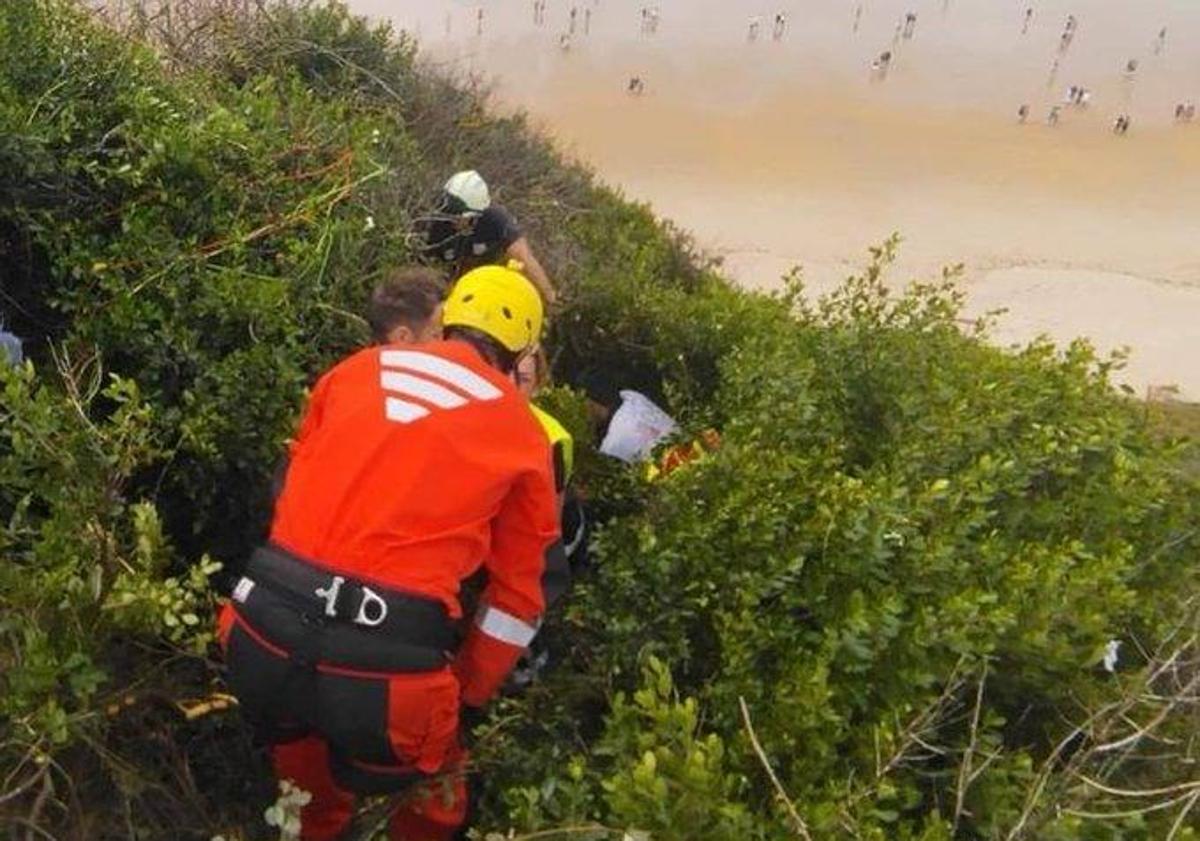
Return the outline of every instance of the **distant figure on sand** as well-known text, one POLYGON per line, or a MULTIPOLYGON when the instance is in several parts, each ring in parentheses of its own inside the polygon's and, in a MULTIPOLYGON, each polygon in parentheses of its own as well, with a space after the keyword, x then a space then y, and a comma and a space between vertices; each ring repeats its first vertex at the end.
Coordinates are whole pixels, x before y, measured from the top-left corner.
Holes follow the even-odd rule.
POLYGON ((657 30, 659 19, 659 11, 657 7, 642 7, 641 11, 642 25, 642 32, 645 34, 654 34, 657 30))
POLYGON ((1126 135, 1132 121, 1128 115, 1120 115, 1115 122, 1113 128, 1114 134, 1121 135, 1126 135))
POLYGON ((584 34, 586 35, 590 34, 590 25, 592 14, 591 7, 585 9, 584 20, 584 34))
POLYGON ((1154 51, 1156 55, 1160 54, 1165 46, 1165 42, 1167 34, 1167 27, 1164 26, 1159 32, 1156 41, 1154 51))
POLYGON ((1129 76, 1136 74, 1139 66, 1138 59, 1132 58, 1127 61, 1125 68, 1125 73, 1129 76))
POLYGON ((576 28, 577 16, 578 12, 577 8, 573 6, 570 10, 569 15, 569 23, 568 32, 570 35, 574 35, 576 28))
POLYGON ((777 41, 781 40, 785 34, 787 22, 786 21, 786 16, 784 12, 778 12, 775 16, 773 30, 773 39, 777 41))
POLYGON ((1018 109, 1017 114, 1018 122, 1022 124, 1026 123, 1030 112, 1030 108, 1028 104, 1022 104, 1018 109))
POLYGON ((1193 121, 1195 117, 1195 112, 1196 108, 1194 103, 1188 102, 1180 102, 1175 109, 1175 121, 1181 123, 1189 123, 1193 121))
POLYGON ((647 18, 648 24, 648 32, 651 34, 656 34, 660 20, 660 13, 659 8, 656 6, 648 8, 648 14, 647 18))
POLYGON ((884 51, 871 64, 872 77, 876 80, 881 81, 886 78, 892 58, 892 51, 884 51))
POLYGON ((747 37, 748 41, 753 42, 757 40, 759 33, 761 22, 759 17, 755 16, 750 19, 748 27, 748 32, 747 37))
POLYGON ((1077 28, 1077 20, 1074 15, 1069 15, 1063 32, 1060 38, 1059 51, 1064 52, 1070 47, 1077 28))
POLYGON ((1058 124, 1060 117, 1060 106, 1055 105, 1051 108, 1047 118, 1047 124, 1050 126, 1055 126, 1058 124))
POLYGON ((572 44, 572 38, 570 33, 565 32, 560 34, 559 43, 559 48, 564 52, 570 51, 572 44))
POLYGON ((643 79, 639 76, 635 76, 630 78, 627 89, 627 92, 631 95, 639 96, 644 93, 645 87, 643 79))
POLYGON ((483 31, 484 10, 482 6, 477 10, 476 20, 477 18, 477 35, 482 35, 483 31))
POLYGON ((1024 21, 1022 31, 1022 35, 1026 35, 1033 17, 1034 11, 1032 7, 1028 7, 1025 12, 1024 21))
POLYGON ((861 20, 863 8, 860 3, 856 8, 853 27, 853 32, 857 33, 858 32, 861 20))
POLYGON ((1072 85, 1068 90, 1064 101, 1072 105, 1086 107, 1091 98, 1091 92, 1081 86, 1072 85))
POLYGON ((917 15, 912 12, 908 12, 905 17, 902 35, 907 40, 912 38, 915 30, 915 26, 917 19, 917 15))

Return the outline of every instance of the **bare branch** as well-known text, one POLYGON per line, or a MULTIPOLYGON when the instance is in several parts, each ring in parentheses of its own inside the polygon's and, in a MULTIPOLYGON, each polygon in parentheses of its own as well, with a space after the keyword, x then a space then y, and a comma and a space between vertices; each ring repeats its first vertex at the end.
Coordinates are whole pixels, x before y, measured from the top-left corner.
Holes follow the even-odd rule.
POLYGON ((978 743, 978 730, 986 681, 988 674, 988 661, 984 659, 976 693, 975 702, 972 712, 969 739, 964 755, 959 767, 955 798, 955 808, 951 835, 956 835, 964 812, 965 797, 970 784, 976 778, 972 774, 973 759, 978 743))
POLYGON ((807 841, 813 841, 806 824, 781 784, 764 751, 753 728, 748 708, 743 697, 739 696, 739 704, 745 727, 753 748, 773 785, 779 798, 786 808, 799 836, 807 841))

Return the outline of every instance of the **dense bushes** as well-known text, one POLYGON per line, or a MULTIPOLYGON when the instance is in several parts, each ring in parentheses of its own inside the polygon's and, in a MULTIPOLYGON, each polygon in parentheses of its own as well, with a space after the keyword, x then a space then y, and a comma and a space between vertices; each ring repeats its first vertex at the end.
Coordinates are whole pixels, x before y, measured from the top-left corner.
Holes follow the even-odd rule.
MULTIPOLYGON (((1046 344, 1008 355, 960 332, 952 282, 915 288, 895 299, 878 282, 890 245, 867 271, 815 308, 798 302, 794 322, 748 334, 724 357, 710 415, 725 420, 720 453, 656 485, 644 511, 608 525, 595 545, 598 573, 580 589, 571 610, 574 670, 545 691, 568 696, 586 674, 596 687, 629 686, 651 655, 670 665, 678 691, 701 705, 704 731, 726 747, 720 773, 755 784, 705 792, 703 811, 679 826, 669 808, 649 811, 611 787, 626 774, 639 774, 636 790, 706 791, 681 767, 662 760, 623 768, 669 730, 654 713, 640 722, 619 704, 610 715, 600 746, 618 740, 628 750, 570 754, 571 738, 590 744, 584 705, 564 710, 553 741, 519 733, 501 749, 516 770, 527 764, 589 770, 607 805, 591 812, 648 829, 658 838, 753 837, 743 824, 726 821, 749 803, 765 821, 752 823, 763 836, 788 835, 789 814, 777 808, 748 738, 743 702, 782 783, 817 837, 1005 837, 1024 815, 1028 837, 1081 837, 1080 819, 1057 810, 1090 793, 1066 772, 1054 779, 1072 791, 1031 798, 1041 764, 1080 721, 1138 686, 1139 670, 1158 668, 1154 647, 1195 625, 1196 489, 1178 478, 1177 453, 1151 440, 1138 411, 1106 386, 1101 365, 1083 344, 1058 355, 1046 344), (1118 676, 1100 665, 1112 639, 1123 641, 1118 676), (530 760, 522 745, 543 745, 530 760)), ((579 786, 563 782, 540 792, 541 821, 579 822, 579 786)), ((1155 837, 1178 813, 1165 824, 1096 821, 1085 837, 1155 837)), ((1078 734, 1072 760, 1086 765, 1090 742, 1078 734)), ((528 791, 508 804, 530 821, 528 791)), ((1116 777, 1144 767, 1132 762, 1102 772, 1116 777)), ((654 673, 643 693, 654 699, 660 677, 654 673)), ((1174 726, 1194 726, 1194 713, 1181 713, 1174 726)), ((1176 677, 1186 686, 1195 663, 1176 677)), ((530 716, 548 701, 532 698, 530 716)))
POLYGON ((1199 789, 1190 781, 1197 679, 1195 579, 1200 503, 1173 440, 1148 432, 1145 413, 1114 392, 1086 345, 1001 352, 960 330, 953 278, 889 296, 881 280, 895 243, 879 248, 865 273, 823 302, 806 301, 798 281, 774 299, 735 290, 678 235, 563 161, 517 117, 490 117, 481 91, 422 70, 413 46, 327 5, 276 5, 265 15, 196 6, 184 39, 152 17, 133 17, 134 36, 116 34, 61 0, 0 6, 0 301, 6 322, 29 340, 32 365, 0 371, 0 727, 0 815, 94 838, 258 835, 261 771, 230 717, 187 722, 176 712, 130 727, 146 697, 169 701, 208 690, 216 669, 202 659, 215 564, 235 568, 262 528, 266 483, 314 374, 366 337, 357 312, 373 280, 411 255, 406 232, 443 174, 465 163, 481 169, 521 219, 565 294, 548 342, 561 380, 600 365, 665 398, 690 432, 716 425, 725 441, 719 453, 651 485, 594 453, 578 395, 560 388, 546 398, 579 435, 581 484, 606 522, 594 540, 595 567, 546 629, 556 665, 523 696, 505 699, 477 734, 476 757, 487 781, 481 828, 535 830, 573 824, 668 839, 819 838, 1132 838, 1187 837, 1199 789), (118 830, 101 816, 88 797, 123 803, 118 830), (1112 639, 1123 642, 1114 673, 1101 665, 1112 639))

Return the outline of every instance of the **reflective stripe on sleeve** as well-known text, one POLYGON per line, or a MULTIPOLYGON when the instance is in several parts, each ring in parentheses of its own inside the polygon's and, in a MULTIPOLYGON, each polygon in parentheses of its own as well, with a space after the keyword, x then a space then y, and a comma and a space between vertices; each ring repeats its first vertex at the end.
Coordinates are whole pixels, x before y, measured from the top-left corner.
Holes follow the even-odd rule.
POLYGON ((478 621, 478 626, 481 631, 489 636, 506 643, 523 648, 528 646, 536 634, 538 628, 502 610, 492 607, 487 607, 478 621))

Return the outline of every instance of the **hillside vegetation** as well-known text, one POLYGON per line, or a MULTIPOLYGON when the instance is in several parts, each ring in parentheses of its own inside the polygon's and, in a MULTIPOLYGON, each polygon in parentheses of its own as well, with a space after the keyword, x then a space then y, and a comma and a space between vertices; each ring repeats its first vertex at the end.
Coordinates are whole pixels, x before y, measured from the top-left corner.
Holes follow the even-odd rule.
POLYGON ((99 20, 67 0, 0 3, 0 313, 28 345, 24 368, 0 367, 0 822, 18 838, 265 838, 271 779, 236 714, 193 704, 221 686, 210 633, 213 603, 264 530, 269 479, 315 375, 368 338, 359 313, 371 285, 415 254, 407 232, 448 171, 477 167, 518 217, 563 293, 547 342, 560 385, 546 397, 580 440, 580 479, 597 520, 592 567, 546 627, 553 665, 527 693, 501 700, 472 737, 482 790, 478 832, 541 838, 764 839, 1194 839, 1200 836, 1198 574, 1200 504, 1191 445, 1108 384, 1112 366, 1082 343, 1002 351, 961 328, 954 272, 894 295, 883 282, 897 243, 881 244, 837 293, 814 302, 795 274, 775 297, 737 290, 677 232, 562 158, 518 116, 498 116, 478 85, 424 68, 411 41, 321 2, 175 4, 172 15, 135 8, 113 21, 99 20), (719 452, 652 484, 596 455, 573 382, 596 366, 662 398, 691 435, 714 426, 724 439, 719 452))

